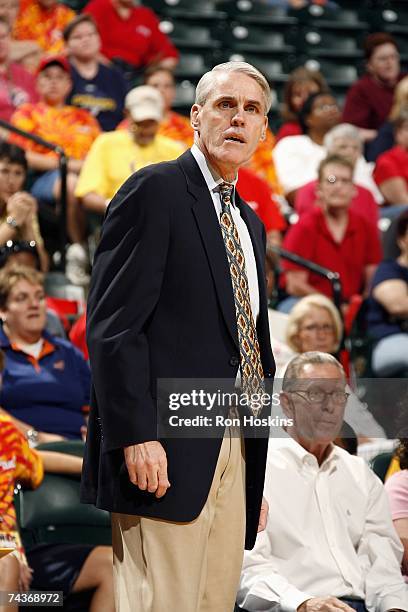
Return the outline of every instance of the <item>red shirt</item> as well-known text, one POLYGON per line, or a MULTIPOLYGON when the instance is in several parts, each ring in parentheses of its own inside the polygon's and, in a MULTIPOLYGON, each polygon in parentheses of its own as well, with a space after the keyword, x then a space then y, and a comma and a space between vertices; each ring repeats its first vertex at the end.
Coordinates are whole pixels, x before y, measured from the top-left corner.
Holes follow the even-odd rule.
MULTIPOLYGON (((315 208, 303 215, 297 223, 290 228, 284 239, 283 248, 331 270, 339 273, 342 286, 343 299, 348 301, 352 295, 360 293, 364 285, 364 271, 366 266, 371 264, 376 265, 382 260, 382 252, 377 229, 372 225, 368 225, 363 218, 349 210, 349 222, 344 236, 340 244, 336 242, 328 228, 321 208, 315 208)), ((320 292, 331 298, 333 297, 331 286, 328 280, 313 273, 308 273, 308 282, 320 292)), ((282 266, 284 270, 303 270, 305 269, 282 259, 282 266)))
POLYGON ((275 140, 275 144, 280 140, 286 137, 290 136, 301 135, 303 134, 302 129, 299 122, 294 121, 290 122, 285 122, 279 129, 276 135, 275 140))
POLYGON ((272 230, 283 231, 286 227, 286 222, 279 209, 277 203, 273 200, 272 193, 267 182, 252 171, 247 168, 241 168, 238 175, 237 190, 239 194, 245 201, 256 213, 263 223, 267 233, 272 230))
MULTIPOLYGON (((363 186, 355 185, 356 193, 351 202, 350 209, 362 216, 366 221, 375 225, 378 220, 378 206, 371 192, 363 186)), ((311 210, 314 205, 319 205, 318 197, 316 191, 318 181, 316 180, 308 183, 296 191, 295 200, 295 209, 299 216, 311 210)))
POLYGON ((151 9, 144 7, 134 7, 128 19, 122 19, 110 0, 91 0, 83 11, 92 15, 96 21, 102 42, 101 52, 110 59, 119 58, 134 66, 145 66, 169 57, 178 58, 178 52, 167 36, 159 30, 159 21, 151 9))
POLYGON ((395 146, 378 157, 375 168, 373 173, 373 177, 378 186, 388 179, 399 177, 403 178, 408 186, 408 151, 399 146, 395 146))
POLYGON ((23 67, 16 63, 11 63, 5 73, 0 72, 0 118, 9 122, 12 115, 17 108, 23 104, 28 103, 34 103, 38 101, 38 95, 36 91, 35 77, 23 67))
MULTIPOLYGON (((378 129, 385 122, 389 115, 393 101, 395 86, 386 86, 373 79, 370 75, 366 74, 354 83, 348 91, 343 112, 342 121, 367 129, 378 129)), ((407 75, 401 73, 398 78, 398 82, 407 75)))

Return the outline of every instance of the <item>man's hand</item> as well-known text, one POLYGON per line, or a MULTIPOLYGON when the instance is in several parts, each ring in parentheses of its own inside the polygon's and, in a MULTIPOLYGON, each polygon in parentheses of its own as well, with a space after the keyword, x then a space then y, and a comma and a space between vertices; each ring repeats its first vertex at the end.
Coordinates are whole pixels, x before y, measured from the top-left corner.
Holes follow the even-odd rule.
POLYGON ((345 603, 335 597, 325 597, 323 598, 312 598, 304 602, 297 608, 297 612, 340 612, 338 611, 347 612, 354 612, 353 608, 352 608, 345 603))
POLYGON ((32 222, 33 216, 37 209, 37 202, 29 193, 23 192, 17 192, 8 199, 6 208, 7 214, 15 218, 17 225, 20 227, 32 222))
POLYGON ((266 528, 267 520, 269 509, 269 505, 264 496, 262 499, 260 515, 259 520, 258 529, 257 531, 258 533, 262 531, 266 528))
POLYGON ((163 447, 159 441, 149 441, 144 443, 130 446, 124 448, 124 455, 130 481, 141 489, 155 494, 158 499, 164 496, 167 490, 171 486, 168 479, 167 470, 167 458, 163 447))

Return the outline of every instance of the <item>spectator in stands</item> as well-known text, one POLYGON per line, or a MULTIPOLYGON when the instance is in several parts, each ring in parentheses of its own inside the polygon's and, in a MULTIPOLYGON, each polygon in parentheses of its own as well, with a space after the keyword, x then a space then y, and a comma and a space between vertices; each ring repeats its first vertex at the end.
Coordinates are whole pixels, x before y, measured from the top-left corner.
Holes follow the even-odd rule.
MULTIPOLYGON (((343 324, 339 313, 332 301, 322 294, 311 294, 301 299, 292 309, 287 321, 286 332, 286 343, 293 352, 301 354, 310 351, 319 351, 332 354, 337 357, 343 337, 343 324)), ((386 438, 384 430, 377 422, 364 404, 360 402, 349 387, 347 390, 350 394, 345 409, 345 420, 359 437, 360 442, 366 442, 368 438, 386 438)), ((275 376, 282 377, 283 371, 275 376)))
POLYGON ((15 145, 0 141, 0 246, 12 241, 21 240, 35 243, 43 272, 48 270, 49 258, 45 249, 39 226, 37 214, 37 202, 30 193, 23 191, 27 175, 27 162, 24 150, 15 145))
POLYGON ((18 14, 14 24, 13 33, 14 38, 18 40, 36 41, 43 51, 48 54, 57 54, 62 52, 64 48, 63 31, 66 26, 75 16, 75 12, 65 5, 57 0, 20 0, 20 5, 18 14))
POLYGON ((372 282, 367 319, 368 323, 368 332, 376 341, 372 354, 372 366, 375 373, 379 376, 389 376, 406 375, 408 371, 408 231, 408 211, 405 211, 399 218, 397 222, 397 241, 401 254, 394 260, 383 261, 378 268, 372 282))
POLYGON ((6 362, 0 403, 11 415, 15 423, 25 436, 30 430, 32 438, 39 442, 44 442, 69 438, 81 438, 81 428, 84 424, 84 415, 89 404, 90 382, 89 368, 79 351, 67 341, 51 336, 44 330, 46 321, 46 308, 42 274, 35 270, 23 267, 17 267, 0 270, 0 309, 3 325, 0 331, 0 346, 6 354, 6 362))
POLYGON ((402 562, 402 569, 406 582, 408 582, 408 438, 401 438, 396 452, 400 465, 400 471, 395 472, 385 481, 385 488, 390 504, 393 523, 403 545, 404 551, 402 562))
POLYGON ((328 131, 338 123, 340 116, 338 105, 334 97, 327 93, 317 93, 309 96, 301 109, 299 117, 303 131, 303 135, 287 137, 277 143, 273 151, 273 156, 275 163, 278 177, 283 188, 285 196, 289 202, 293 203, 297 189, 316 178, 319 164, 327 154, 323 145, 324 138, 328 131))
POLYGON ((95 23, 92 17, 82 13, 69 22, 64 31, 64 38, 71 68, 72 88, 66 103, 88 110, 98 121, 102 130, 107 131, 115 129, 123 118, 124 100, 126 93, 126 84, 123 76, 117 69, 100 61, 100 54, 101 40, 95 23))
MULTIPOLYGON (((31 268, 35 270, 41 270, 39 253, 35 241, 13 241, 9 240, 3 247, 0 247, 0 268, 11 268, 17 266, 23 266, 31 268)), ((49 334, 63 338, 67 337, 62 320, 54 309, 46 307, 46 330, 49 334)))
POLYGON ((5 18, 0 16, 0 118, 8 122, 16 108, 27 102, 36 102, 38 98, 35 86, 35 78, 25 68, 16 63, 11 60, 11 41, 10 26, 8 22, 5 18))
POLYGON ((300 124, 298 115, 306 99, 312 94, 324 92, 328 94, 328 86, 322 74, 317 71, 313 71, 301 66, 291 72, 285 86, 283 96, 283 103, 281 115, 284 122, 276 135, 276 143, 283 138, 302 134, 302 129, 300 124))
POLYGON ((335 612, 408 610, 407 589, 400 570, 403 548, 393 527, 386 495, 382 483, 363 460, 332 444, 341 430, 344 412, 348 396, 343 368, 333 356, 319 352, 306 352, 290 361, 283 380, 281 404, 289 423, 270 438, 264 495, 269 502, 269 515, 266 530, 259 533, 253 550, 245 552, 240 588, 238 594, 238 604, 250 612, 275 609, 308 612, 317 610, 335 612))
POLYGON ((393 121, 395 140, 396 144, 393 148, 379 156, 374 171, 374 178, 387 203, 394 205, 408 205, 408 112, 405 112, 393 121))
POLYGON ((167 36, 159 30, 159 22, 152 10, 143 6, 134 6, 133 0, 91 0, 83 11, 92 15, 97 25, 102 41, 102 53, 121 68, 126 76, 131 82, 148 66, 152 64, 173 68, 176 64, 178 59, 178 52, 167 36))
MULTIPOLYGON (((10 61, 18 63, 26 68, 31 74, 36 68, 43 52, 38 43, 34 41, 16 40, 10 35, 10 61)), ((13 30, 19 8, 19 0, 0 0, 0 17, 6 20, 10 28, 11 33, 13 30)))
MULTIPOLYGON (((69 158, 68 163, 67 190, 67 231, 72 244, 67 252, 67 275, 74 284, 86 284, 89 279, 86 273, 87 255, 81 244, 85 234, 85 216, 74 195, 75 185, 84 159, 93 141, 100 132, 98 122, 86 110, 66 105, 65 100, 72 86, 69 63, 63 56, 49 56, 42 60, 38 69, 37 86, 41 100, 35 104, 24 104, 13 114, 12 123, 25 131, 34 133, 49 142, 60 146, 69 158)), ((42 174, 34 182, 31 191, 41 205, 45 204, 54 207, 60 198, 61 186, 58 157, 56 153, 22 137, 13 136, 13 140, 25 148, 30 168, 42 174)))
MULTIPOLYGON (((90 610, 101 612, 114 612, 112 565, 112 547, 59 543, 47 544, 39 543, 32 545, 28 550, 24 550, 19 533, 14 502, 14 487, 21 482, 33 488, 40 486, 44 472, 73 475, 81 474, 82 458, 54 451, 33 451, 20 431, 16 428, 9 416, 0 410, 0 515, 0 535, 8 540, 9 545, 16 548, 0 561, 0 592, 36 590, 63 591, 64 599, 71 594, 93 589, 90 610)), ((8 606, 0 606, 2 612, 15 611, 15 604, 8 606)), ((0 359, 1 368, 4 368, 4 354, 0 359)))
MULTIPOLYGON (((162 96, 164 107, 163 118, 159 125, 158 134, 174 140, 186 148, 192 147, 194 139, 194 133, 189 118, 173 111, 172 108, 176 94, 175 80, 173 72, 170 68, 159 66, 151 66, 144 72, 144 84, 156 88, 162 96)), ((118 127, 121 129, 128 129, 129 125, 129 118, 125 118, 118 127)))
POLYGON ((103 134, 96 139, 86 159, 79 178, 75 194, 82 202, 85 208, 100 214, 104 214, 107 205, 113 196, 126 179, 133 173, 143 167, 150 164, 177 158, 185 148, 176 142, 158 134, 159 126, 163 116, 164 105, 162 96, 155 88, 146 85, 135 88, 128 93, 125 100, 125 104, 129 117, 128 129, 103 134))
POLYGON ((354 166, 354 182, 366 188, 372 195, 378 204, 382 204, 384 200, 373 178, 373 171, 374 165, 366 161, 363 155, 363 143, 358 128, 349 124, 339 124, 327 133, 324 140, 324 145, 328 155, 335 154, 346 157, 351 160, 354 166))
MULTIPOLYGON (((284 239, 284 248, 328 269, 339 273, 342 287, 342 301, 347 303, 354 294, 366 293, 369 284, 382 255, 378 232, 374 225, 368 225, 361 216, 349 209, 355 190, 353 183, 353 166, 347 159, 336 156, 330 156, 321 162, 318 172, 319 178, 318 194, 321 204, 303 215, 297 223, 290 228, 284 239)), ((277 307, 287 313, 302 296, 318 292, 332 298, 332 287, 327 279, 284 260, 281 265, 285 271, 286 291, 290 296, 277 307)))
MULTIPOLYGON (((352 164, 354 169, 353 180, 355 187, 355 193, 351 202, 350 209, 358 213, 371 224, 376 224, 378 217, 378 206, 374 198, 373 192, 382 199, 372 177, 372 170, 362 156, 362 142, 360 138, 358 129, 350 124, 339 124, 327 133, 324 140, 324 145, 328 155, 338 155, 347 158, 352 164)), ((300 215, 308 211, 314 205, 320 205, 317 193, 318 181, 314 180, 301 187, 296 193, 295 200, 295 210, 300 215)))
POLYGON ((238 174, 237 191, 243 199, 257 214, 264 224, 267 236, 267 242, 268 246, 279 246, 282 241, 282 234, 286 228, 286 222, 281 212, 277 201, 274 199, 268 184, 265 180, 258 176, 251 170, 247 167, 241 167, 238 174))
POLYGON ((377 131, 386 120, 390 112, 393 101, 394 91, 397 84, 404 76, 400 69, 400 58, 397 43, 390 33, 375 33, 367 36, 364 43, 364 52, 366 63, 366 72, 348 91, 343 112, 343 121, 358 126, 363 141, 371 140, 377 135, 377 131))
POLYGON ((379 128, 377 136, 366 144, 366 151, 365 155, 367 160, 370 161, 375 162, 380 155, 393 147, 395 143, 394 134, 393 122, 401 115, 408 112, 408 76, 405 76, 398 84, 395 89, 393 104, 387 121, 379 128))

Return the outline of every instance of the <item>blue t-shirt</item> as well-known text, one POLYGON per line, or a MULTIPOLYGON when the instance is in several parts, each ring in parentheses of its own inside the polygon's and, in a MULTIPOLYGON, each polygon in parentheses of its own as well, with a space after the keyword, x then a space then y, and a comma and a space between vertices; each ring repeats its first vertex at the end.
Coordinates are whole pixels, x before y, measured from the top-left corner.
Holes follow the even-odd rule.
POLYGON ((388 280, 401 280, 405 282, 408 289, 408 268, 400 265, 396 260, 386 260, 379 265, 373 278, 370 295, 368 302, 368 311, 367 315, 368 329, 369 333, 378 340, 390 335, 402 332, 401 326, 373 296, 372 290, 381 283, 388 280))
POLYGON ((95 77, 91 79, 87 79, 81 76, 71 63, 71 70, 73 85, 71 92, 67 100, 67 104, 79 107, 88 110, 98 121, 103 131, 110 131, 115 129, 119 122, 123 119, 124 101, 127 91, 124 79, 120 72, 115 68, 99 64, 99 68, 95 77))
POLYGON ((12 347, 8 338, 0 327, 0 345, 6 356, 2 390, 0 394, 0 405, 13 416, 41 431, 58 434, 68 438, 81 438, 80 428, 84 423, 84 408, 89 407, 90 395, 90 368, 79 350, 68 341, 55 337, 43 332, 44 345, 42 355, 36 360, 25 353, 12 347))

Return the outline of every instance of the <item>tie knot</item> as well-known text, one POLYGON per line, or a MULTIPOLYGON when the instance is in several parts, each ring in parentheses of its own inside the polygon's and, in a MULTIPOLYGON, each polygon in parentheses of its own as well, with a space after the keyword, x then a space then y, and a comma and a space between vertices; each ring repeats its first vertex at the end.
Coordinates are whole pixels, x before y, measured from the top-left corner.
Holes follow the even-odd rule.
POLYGON ((230 183, 224 182, 219 185, 222 207, 223 209, 231 204, 231 200, 234 187, 234 185, 230 183))

